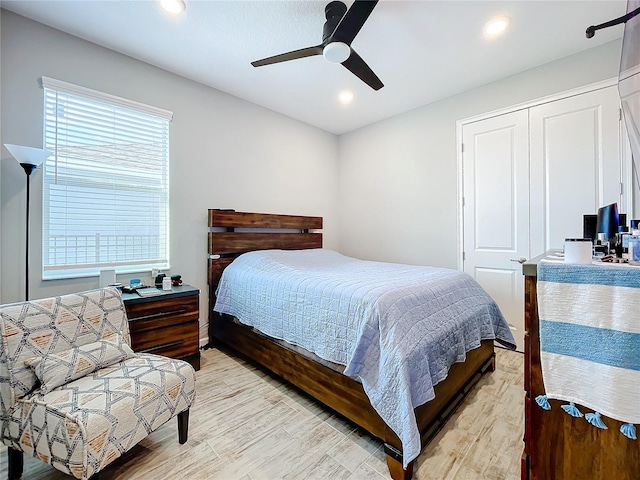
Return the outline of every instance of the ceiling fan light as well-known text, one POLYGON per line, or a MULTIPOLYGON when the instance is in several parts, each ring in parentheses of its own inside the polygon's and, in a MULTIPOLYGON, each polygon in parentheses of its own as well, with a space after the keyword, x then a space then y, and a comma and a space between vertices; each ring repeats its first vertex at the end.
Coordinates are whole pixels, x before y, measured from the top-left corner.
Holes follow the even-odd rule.
POLYGON ((342 42, 332 42, 325 46, 323 50, 323 55, 326 60, 332 63, 341 63, 348 59, 350 55, 351 51, 350 46, 342 42))

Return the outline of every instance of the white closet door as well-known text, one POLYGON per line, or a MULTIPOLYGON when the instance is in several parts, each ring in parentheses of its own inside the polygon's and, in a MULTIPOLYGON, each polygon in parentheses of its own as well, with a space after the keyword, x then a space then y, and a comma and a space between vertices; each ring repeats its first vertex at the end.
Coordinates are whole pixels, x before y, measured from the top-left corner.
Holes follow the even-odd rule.
POLYGON ((463 189, 464 193, 463 226, 464 271, 472 275, 497 303, 512 329, 519 350, 523 350, 524 328, 524 280, 518 258, 528 258, 529 238, 529 169, 528 146, 528 114, 523 110, 464 125, 462 132, 463 146, 463 189))
POLYGON ((520 350, 523 344, 524 299, 521 267, 512 260, 535 257, 550 249, 562 249, 565 237, 583 237, 583 214, 596 213, 600 207, 617 201, 620 212, 628 213, 626 206, 630 201, 624 192, 631 189, 628 169, 622 167, 621 130, 618 89, 613 86, 462 125, 463 153, 463 269, 477 280, 497 302, 512 328, 520 350))
POLYGON ((583 237, 583 214, 596 214, 599 207, 616 202, 621 212, 625 211, 621 195, 621 168, 619 102, 617 88, 614 86, 530 108, 531 216, 531 257, 536 256, 548 250, 562 248, 565 237, 583 237))

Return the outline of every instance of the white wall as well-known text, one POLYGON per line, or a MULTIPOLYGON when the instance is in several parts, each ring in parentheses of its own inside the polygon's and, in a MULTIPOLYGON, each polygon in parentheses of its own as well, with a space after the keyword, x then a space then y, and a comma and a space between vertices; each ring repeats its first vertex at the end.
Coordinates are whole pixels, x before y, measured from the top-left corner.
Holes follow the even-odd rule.
MULTIPOLYGON (((202 289, 202 321, 206 321, 206 210, 215 207, 257 211, 325 216, 325 246, 361 258, 457 268, 457 173, 455 121, 616 76, 622 43, 614 42, 377 123, 338 138, 310 126, 2 10, 2 135, 1 142, 40 146, 42 142, 42 92, 36 80, 45 75, 174 111, 171 135, 171 212, 172 271, 202 289)), ((3 302, 21 300, 23 293, 23 270, 24 172, 3 150, 1 171, 1 281, 3 302)), ((41 178, 38 171, 33 177, 31 262, 32 298, 96 287, 98 279, 41 282, 40 278, 41 252, 41 178)))
MULTIPOLYGON (((332 134, 74 37, 3 10, 1 17, 1 119, 3 128, 0 142, 42 147, 43 92, 37 80, 44 75, 173 111, 170 139, 171 272, 181 274, 184 281, 201 289, 201 325, 207 322, 207 208, 233 208, 237 210, 324 216, 324 246, 337 249, 337 138, 332 134)), ((24 231, 25 173, 3 148, 1 167, 1 282, 3 303, 24 299, 24 231)), ((97 277, 59 281, 41 281, 42 174, 39 170, 32 175, 30 263, 30 298, 38 298, 98 287, 97 277)), ((201 327, 201 337, 206 337, 206 330, 201 327)), ((127 282, 130 276, 117 279, 127 282)))
POLYGON ((457 268, 457 188, 456 121, 617 76, 622 42, 616 41, 409 112, 341 136, 339 140, 340 152, 339 178, 340 230, 340 247, 344 254, 377 260, 457 268))

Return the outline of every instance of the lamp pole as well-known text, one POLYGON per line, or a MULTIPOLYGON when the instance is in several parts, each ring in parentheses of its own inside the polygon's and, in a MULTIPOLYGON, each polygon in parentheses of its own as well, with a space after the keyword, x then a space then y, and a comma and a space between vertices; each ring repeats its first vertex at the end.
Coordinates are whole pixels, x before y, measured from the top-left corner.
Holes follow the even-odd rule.
POLYGON ((25 301, 29 301, 29 222, 30 200, 30 174, 36 169, 38 165, 27 163, 20 163, 24 170, 27 176, 26 199, 26 228, 25 235, 26 239, 25 260, 25 301))

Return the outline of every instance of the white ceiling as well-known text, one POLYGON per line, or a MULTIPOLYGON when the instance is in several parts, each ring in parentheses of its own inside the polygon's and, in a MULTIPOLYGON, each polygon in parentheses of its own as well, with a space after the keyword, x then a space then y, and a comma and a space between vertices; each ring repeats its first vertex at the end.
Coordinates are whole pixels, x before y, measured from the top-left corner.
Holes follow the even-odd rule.
POLYGON ((585 37, 585 28, 626 14, 626 0, 583 1, 579 0, 461 1, 426 1, 380 0, 352 45, 386 85, 375 92, 339 64, 331 64, 319 56, 256 68, 250 65, 250 61, 321 43, 325 6, 329 0, 279 1, 255 1, 186 0, 187 8, 183 15, 175 17, 163 11, 156 0, 2 1, 2 7, 45 24, 334 133, 340 134, 607 42, 623 36, 623 25, 601 30, 591 40, 585 37), (482 27, 487 20, 498 14, 509 16, 512 25, 504 36, 490 41, 483 38, 482 27), (342 106, 337 99, 338 93, 346 88, 353 91, 356 99, 350 106, 342 106))

